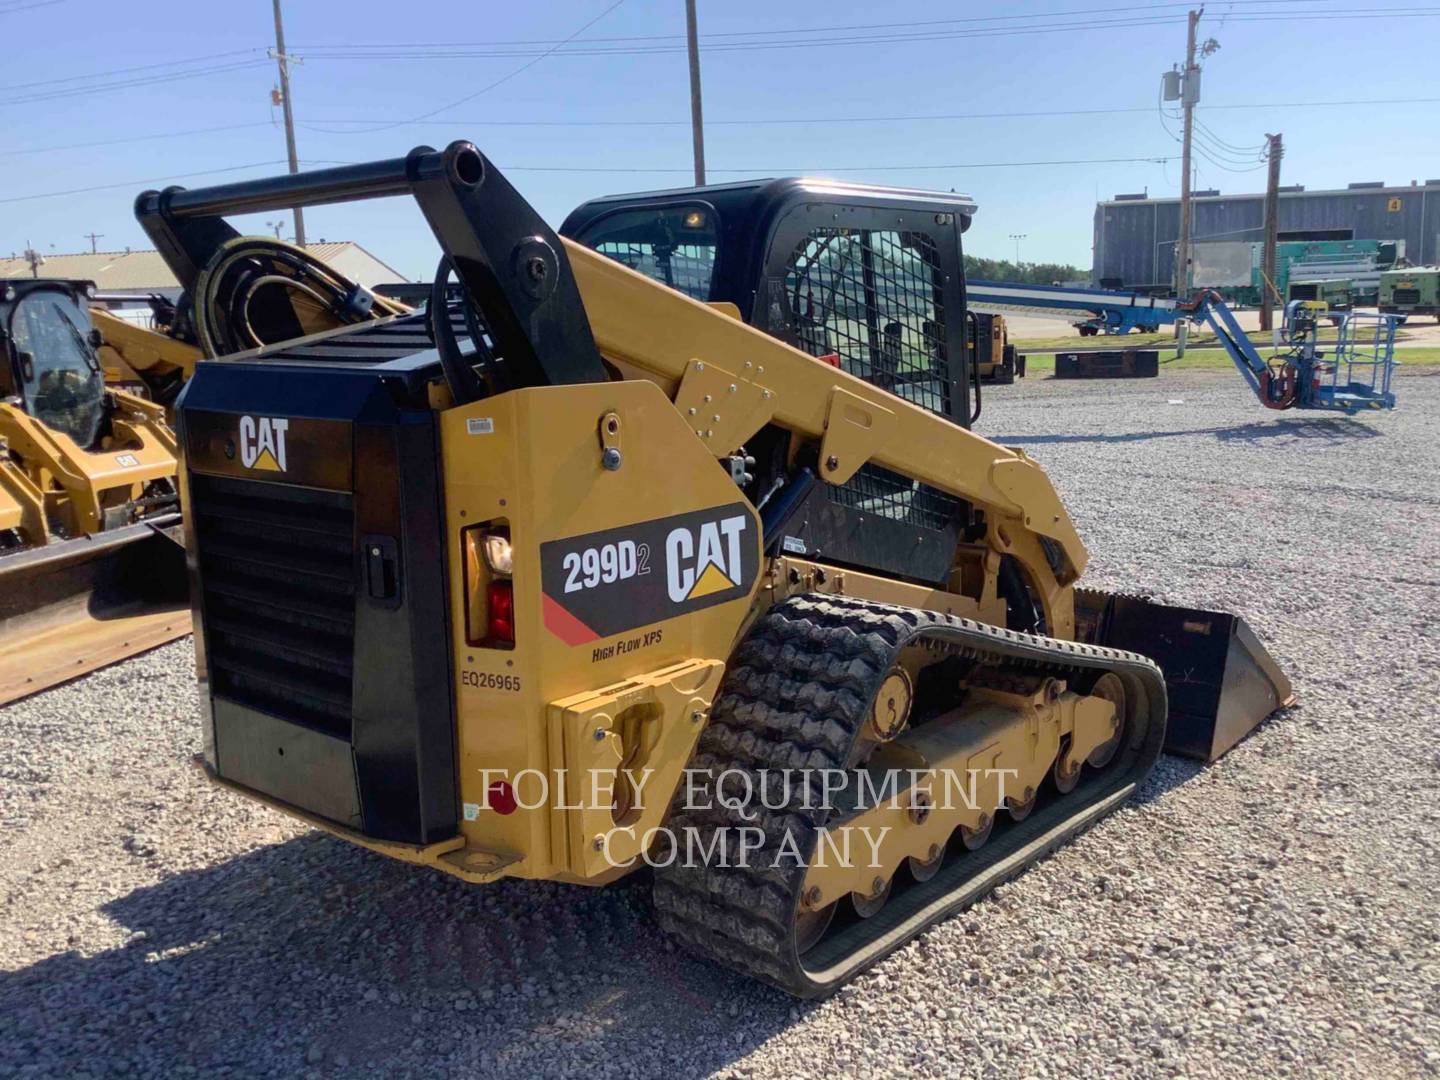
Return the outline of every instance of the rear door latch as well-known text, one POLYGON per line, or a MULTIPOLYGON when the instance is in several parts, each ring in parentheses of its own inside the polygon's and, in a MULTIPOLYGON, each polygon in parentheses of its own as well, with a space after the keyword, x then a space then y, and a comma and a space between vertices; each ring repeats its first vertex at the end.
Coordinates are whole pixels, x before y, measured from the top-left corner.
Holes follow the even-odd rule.
POLYGON ((392 536, 370 535, 363 538, 363 547, 367 590, 369 597, 387 607, 398 607, 400 602, 400 568, 397 542, 392 536))

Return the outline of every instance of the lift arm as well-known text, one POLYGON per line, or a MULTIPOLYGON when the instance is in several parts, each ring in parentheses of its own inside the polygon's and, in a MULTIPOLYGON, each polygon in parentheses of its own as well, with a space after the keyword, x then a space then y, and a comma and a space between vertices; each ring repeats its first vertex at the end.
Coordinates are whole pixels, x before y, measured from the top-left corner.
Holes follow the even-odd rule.
POLYGON ((1193 322, 1205 322, 1212 330, 1234 364, 1261 402, 1270 408, 1285 408, 1293 403, 1293 381, 1289 400, 1280 405, 1270 398, 1270 391, 1275 382, 1269 365, 1260 355, 1228 307, 1216 291, 1207 290, 1200 293, 1190 302, 1181 306, 1193 322))

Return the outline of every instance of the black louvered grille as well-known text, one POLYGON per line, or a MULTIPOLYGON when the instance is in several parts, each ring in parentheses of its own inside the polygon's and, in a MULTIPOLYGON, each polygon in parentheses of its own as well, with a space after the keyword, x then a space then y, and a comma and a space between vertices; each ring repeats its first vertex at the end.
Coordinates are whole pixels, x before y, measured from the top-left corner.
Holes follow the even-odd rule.
POLYGON ((347 494, 191 474, 191 511, 198 551, 208 662, 214 691, 242 704, 350 738, 355 595, 353 498, 347 494))
POLYGON ((349 332, 305 344, 279 348, 266 354, 266 360, 340 361, 349 364, 383 363, 432 348, 428 317, 421 312, 389 321, 361 324, 349 332))

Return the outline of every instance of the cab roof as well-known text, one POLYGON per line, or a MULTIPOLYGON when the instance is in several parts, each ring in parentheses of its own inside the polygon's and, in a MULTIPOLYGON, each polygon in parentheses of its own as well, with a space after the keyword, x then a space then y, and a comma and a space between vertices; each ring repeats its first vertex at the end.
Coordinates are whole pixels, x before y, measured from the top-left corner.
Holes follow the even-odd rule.
POLYGON ((945 204, 952 212, 974 215, 978 206, 968 194, 889 186, 865 184, 820 177, 791 177, 787 178, 763 178, 718 184, 617 193, 591 199, 586 205, 654 199, 658 201, 687 196, 705 198, 712 195, 726 198, 738 194, 757 194, 764 192, 773 196, 788 192, 849 195, 917 205, 945 204))

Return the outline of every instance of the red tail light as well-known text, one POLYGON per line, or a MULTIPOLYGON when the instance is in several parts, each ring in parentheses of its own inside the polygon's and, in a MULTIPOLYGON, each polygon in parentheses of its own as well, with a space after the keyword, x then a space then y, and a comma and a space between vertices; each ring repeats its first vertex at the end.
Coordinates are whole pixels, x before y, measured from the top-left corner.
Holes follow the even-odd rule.
POLYGON ((513 644, 515 640, 514 619, 514 603, 512 582, 508 580, 492 580, 487 587, 488 637, 495 641, 513 644))

